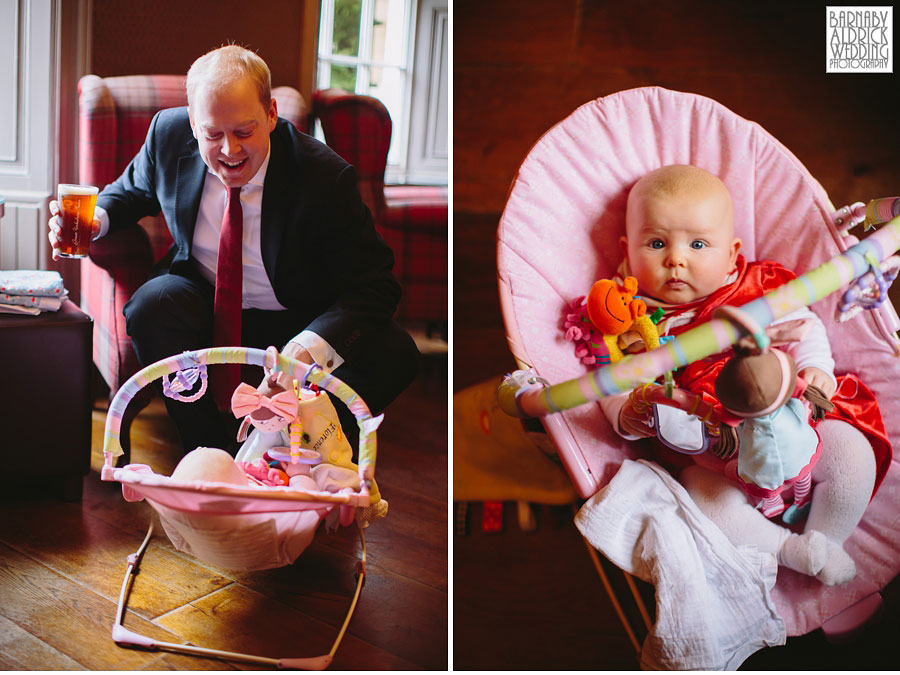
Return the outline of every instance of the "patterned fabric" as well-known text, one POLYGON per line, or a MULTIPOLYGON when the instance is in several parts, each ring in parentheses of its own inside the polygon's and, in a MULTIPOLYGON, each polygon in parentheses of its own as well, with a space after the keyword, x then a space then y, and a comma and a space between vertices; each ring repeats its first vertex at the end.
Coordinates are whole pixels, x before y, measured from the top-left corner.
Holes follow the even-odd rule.
POLYGON ((398 312, 400 316, 411 319, 446 320, 448 311, 448 194, 446 188, 399 186, 385 188, 386 207, 379 222, 379 231, 395 254, 395 272, 404 290, 398 312))
POLYGON ((295 88, 288 86, 272 87, 272 97, 276 99, 276 103, 278 116, 291 122, 300 132, 308 133, 308 111, 306 102, 301 95, 295 88))
POLYGON ((358 170, 360 194, 374 216, 376 228, 395 253, 394 273, 404 290, 398 312, 400 318, 446 321, 448 310, 448 190, 444 187, 418 186, 385 186, 384 177, 392 130, 392 123, 387 109, 375 98, 353 94, 336 89, 318 90, 314 95, 314 113, 321 123, 328 145, 358 170))
POLYGON ((327 144, 344 159, 354 165, 358 173, 360 194, 376 220, 385 207, 384 189, 384 175, 392 130, 392 124, 388 111, 381 102, 372 97, 355 95, 338 89, 328 89, 315 92, 313 100, 313 113, 321 123, 327 144))
MULTIPOLYGON (((147 278, 152 267, 168 250, 173 242, 167 224, 161 216, 142 218, 140 228, 128 228, 92 243, 90 257, 82 261, 82 308, 94 318, 93 358, 113 394, 139 367, 126 331, 122 308, 134 292, 147 278)), ((141 148, 152 118, 158 110, 186 105, 185 75, 145 75, 102 78, 87 74, 79 82, 79 181, 102 188, 116 179, 141 148)), ((272 91, 280 116, 290 121, 301 130, 307 129, 306 106, 298 91, 290 87, 275 87, 272 91)))
POLYGON ((29 270, 9 270, 0 272, 0 293, 18 296, 38 296, 61 297, 65 292, 63 280, 58 271, 29 270))

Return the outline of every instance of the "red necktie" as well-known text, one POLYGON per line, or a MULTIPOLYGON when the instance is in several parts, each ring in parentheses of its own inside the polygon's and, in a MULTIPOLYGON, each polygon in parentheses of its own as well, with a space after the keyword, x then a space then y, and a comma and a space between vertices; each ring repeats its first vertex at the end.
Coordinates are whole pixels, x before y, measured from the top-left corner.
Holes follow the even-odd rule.
MULTIPOLYGON (((241 345, 242 279, 242 210, 240 200, 240 187, 228 188, 228 199, 220 233, 217 260, 214 305, 214 347, 232 347, 241 345)), ((214 396, 220 409, 227 409, 232 395, 240 381, 240 364, 235 364, 213 366, 210 370, 212 378, 214 396)))

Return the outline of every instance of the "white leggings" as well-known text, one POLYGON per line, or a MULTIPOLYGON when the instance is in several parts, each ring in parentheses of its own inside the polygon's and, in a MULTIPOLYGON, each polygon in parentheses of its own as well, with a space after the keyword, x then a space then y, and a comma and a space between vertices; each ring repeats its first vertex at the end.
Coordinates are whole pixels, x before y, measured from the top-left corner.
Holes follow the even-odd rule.
MULTIPOLYGON (((812 472, 813 490, 811 509, 803 532, 814 530, 821 532, 832 542, 840 546, 850 535, 859 523, 871 497, 875 476, 875 460, 871 445, 859 429, 839 420, 823 420, 816 428, 822 440, 822 453, 812 472)), ((684 469, 679 479, 702 512, 720 527, 733 544, 754 546, 763 551, 778 554, 791 533, 788 529, 766 518, 753 505, 742 487, 718 473, 694 464, 684 469)))

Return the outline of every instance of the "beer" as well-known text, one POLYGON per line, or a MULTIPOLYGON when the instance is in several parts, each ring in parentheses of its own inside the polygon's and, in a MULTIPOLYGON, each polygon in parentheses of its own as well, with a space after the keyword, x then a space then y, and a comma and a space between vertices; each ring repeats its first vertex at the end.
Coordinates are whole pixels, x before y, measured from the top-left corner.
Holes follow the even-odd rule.
POLYGON ((58 188, 58 198, 60 231, 58 239, 58 249, 60 257, 67 258, 82 258, 88 255, 90 243, 93 235, 92 225, 98 192, 98 188, 91 186, 60 184, 58 188))

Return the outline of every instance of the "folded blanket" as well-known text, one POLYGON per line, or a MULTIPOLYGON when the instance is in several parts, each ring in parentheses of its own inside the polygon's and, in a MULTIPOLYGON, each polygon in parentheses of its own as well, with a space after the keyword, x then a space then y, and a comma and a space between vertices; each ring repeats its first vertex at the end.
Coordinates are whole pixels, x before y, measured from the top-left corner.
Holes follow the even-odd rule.
POLYGON ((62 276, 56 271, 30 270, 0 270, 0 312, 7 313, 36 315, 43 311, 58 311, 68 295, 68 291, 64 288, 62 276))
POLYGON ((53 297, 38 295, 15 295, 4 293, 0 293, 0 305, 8 306, 11 305, 34 308, 45 311, 58 311, 64 300, 68 297, 68 292, 64 289, 62 294, 57 297, 53 297))
POLYGON ((62 297, 65 293, 62 276, 56 271, 32 270, 7 270, 0 272, 0 293, 17 296, 33 296, 62 297))
POLYGON ((657 464, 626 460, 608 485, 587 501, 576 516, 575 524, 588 541, 620 568, 654 585, 657 602, 656 621, 642 647, 641 666, 646 669, 711 670, 736 669, 747 657, 762 647, 784 644, 786 637, 785 623, 777 613, 770 592, 776 580, 777 568, 776 556, 748 547, 735 547, 715 524, 702 514, 682 486, 657 464))
POLYGON ((33 307, 27 307, 19 305, 4 304, 0 302, 0 313, 22 314, 31 315, 38 315, 42 312, 39 308, 33 307))

